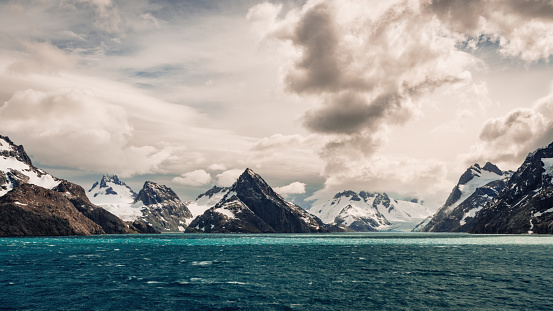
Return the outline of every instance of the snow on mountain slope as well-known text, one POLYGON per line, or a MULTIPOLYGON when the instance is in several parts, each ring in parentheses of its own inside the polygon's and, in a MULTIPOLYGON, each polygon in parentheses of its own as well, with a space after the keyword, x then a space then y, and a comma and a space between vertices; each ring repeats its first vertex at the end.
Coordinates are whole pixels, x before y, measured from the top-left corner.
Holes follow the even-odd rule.
POLYGON ((180 200, 177 194, 170 188, 164 185, 161 185, 151 181, 146 181, 143 187, 138 194, 135 200, 135 204, 141 204, 142 215, 140 218, 161 232, 166 231, 184 231, 193 218, 192 214, 187 207, 186 203, 180 200))
POLYGON ((198 196, 196 200, 188 204, 188 208, 194 217, 196 217, 203 214, 205 211, 214 206, 229 192, 230 188, 228 187, 219 187, 215 186, 203 194, 198 196))
POLYGON ((334 225, 343 225, 355 231, 362 229, 365 231, 388 230, 409 230, 422 220, 433 214, 433 211, 416 202, 412 202, 397 200, 390 198, 387 194, 373 193, 362 191, 358 193, 350 190, 337 193, 332 200, 326 201, 316 201, 308 212, 319 217, 324 223, 334 225))
POLYGON ((477 163, 467 169, 461 176, 458 183, 453 189, 450 195, 444 204, 426 225, 422 226, 418 226, 420 231, 431 232, 467 232, 471 227, 476 214, 502 190, 505 186, 506 181, 512 176, 513 172, 509 171, 502 171, 492 163, 488 162, 482 168, 477 163))
POLYGON ((469 232, 473 233, 530 234, 553 234, 553 213, 551 213, 553 202, 553 142, 547 146, 538 149, 528 155, 522 165, 509 178, 500 192, 476 214, 469 232))
POLYGON ((196 200, 207 206, 222 194, 222 199, 216 204, 194 219, 187 230, 194 232, 250 232, 293 233, 328 232, 329 230, 323 222, 296 205, 285 200, 279 195, 257 174, 250 169, 246 169, 230 189, 213 188, 210 195, 202 195, 196 200))
POLYGON ((36 185, 45 188, 52 189, 62 182, 57 178, 49 174, 44 171, 33 166, 31 161, 25 152, 22 146, 15 145, 8 137, 0 136, 0 196, 4 195, 13 188, 22 183, 27 183, 36 185))
POLYGON ((95 183, 86 194, 89 199, 93 204, 98 205, 126 221, 135 221, 143 215, 142 210, 143 204, 140 202, 136 203, 134 202, 137 195, 133 190, 115 175, 104 175, 100 181, 95 183))

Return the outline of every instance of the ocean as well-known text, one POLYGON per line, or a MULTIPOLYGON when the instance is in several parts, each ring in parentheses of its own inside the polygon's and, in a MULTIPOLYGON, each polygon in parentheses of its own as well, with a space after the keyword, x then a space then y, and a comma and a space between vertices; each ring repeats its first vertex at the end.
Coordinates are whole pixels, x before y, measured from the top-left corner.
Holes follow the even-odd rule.
POLYGON ((120 235, 77 237, 46 237, 0 238, 0 309, 5 310, 553 310, 553 236, 441 234, 421 233, 342 233, 336 234, 204 234, 120 235))

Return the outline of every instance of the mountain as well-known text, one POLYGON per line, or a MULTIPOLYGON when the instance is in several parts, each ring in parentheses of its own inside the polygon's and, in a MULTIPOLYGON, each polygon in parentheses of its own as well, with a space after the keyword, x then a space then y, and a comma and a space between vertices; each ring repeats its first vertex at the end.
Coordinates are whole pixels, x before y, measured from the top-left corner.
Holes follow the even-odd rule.
POLYGON ((466 170, 461 176, 458 183, 453 189, 445 203, 431 219, 424 226, 420 226, 420 231, 425 232, 468 232, 472 226, 477 212, 479 211, 503 190, 506 183, 512 175, 513 171, 501 171, 498 167, 488 161, 482 168, 477 163, 466 170))
POLYGON ((106 232, 98 225, 78 211, 72 203, 61 193, 31 184, 24 183, 14 188, 10 191, 0 198, 0 236, 53 236, 102 234, 106 232))
POLYGON ((140 207, 142 214, 139 218, 151 225, 156 229, 160 231, 185 231, 188 223, 192 220, 193 216, 187 206, 177 195, 173 190, 166 186, 155 183, 156 182, 146 181, 135 199, 133 204, 140 207))
POLYGON ((4 236, 21 235, 81 235, 111 233, 126 233, 130 232, 127 224, 117 217, 100 207, 94 205, 88 200, 82 187, 64 180, 57 178, 34 166, 22 146, 15 145, 8 137, 0 136, 0 216, 0 235, 4 236))
POLYGON ((494 233, 511 234, 530 233, 553 234, 553 143, 529 154, 524 162, 506 183, 502 191, 488 204, 476 214, 470 233, 494 233))
POLYGON ((187 229, 188 232, 265 232, 290 233, 329 232, 327 226, 319 219, 311 215, 300 207, 290 202, 286 201, 279 195, 257 174, 250 169, 246 169, 218 203, 193 220, 187 229))
POLYGON ((123 221, 134 221, 138 219, 142 216, 142 209, 143 204, 135 202, 137 195, 133 190, 115 175, 104 175, 100 181, 94 183, 90 190, 88 190, 86 194, 90 201, 96 205, 98 205, 121 218, 123 221))
POLYGON ((60 183, 60 179, 56 178, 42 170, 34 167, 30 159, 21 145, 15 145, 8 137, 0 135, 0 196, 4 195, 9 191, 21 184, 27 183, 39 186, 44 188, 51 189, 58 185, 60 183))
POLYGON ((411 230, 418 222, 433 214, 432 210, 425 207, 416 200, 410 201, 396 200, 390 197, 385 193, 373 193, 362 191, 358 193, 354 191, 348 190, 336 194, 331 200, 315 202, 309 212, 320 217, 325 224, 342 226, 355 231, 409 230, 411 230))
POLYGON ((194 217, 196 217, 203 214, 205 211, 214 206, 230 191, 230 187, 221 187, 215 186, 204 193, 199 195, 196 200, 188 204, 188 207, 194 217))

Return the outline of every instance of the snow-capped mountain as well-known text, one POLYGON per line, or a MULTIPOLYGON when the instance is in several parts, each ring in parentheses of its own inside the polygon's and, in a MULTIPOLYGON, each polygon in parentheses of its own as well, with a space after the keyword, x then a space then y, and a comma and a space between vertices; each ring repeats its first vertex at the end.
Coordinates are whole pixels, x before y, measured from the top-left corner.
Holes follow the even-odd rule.
POLYGON ((0 196, 4 195, 9 191, 20 184, 27 183, 39 186, 44 188, 51 189, 58 185, 60 183, 60 179, 56 178, 42 170, 35 167, 21 145, 15 145, 8 137, 0 136, 0 196))
POLYGON ((139 218, 150 224, 156 229, 160 231, 185 231, 188 223, 192 220, 193 216, 187 206, 177 195, 172 189, 164 185, 160 185, 154 182, 146 181, 143 187, 135 198, 134 206, 140 206, 142 214, 139 218))
POLYGON ((219 202, 192 221, 187 230, 193 232, 277 232, 281 233, 324 232, 329 231, 320 219, 311 215, 300 207, 285 200, 279 195, 257 174, 247 168, 219 202))
POLYGON ((477 163, 466 170, 461 176, 458 183, 453 189, 450 195, 443 206, 438 211, 424 226, 420 226, 420 231, 429 232, 467 232, 472 226, 475 215, 503 189, 507 180, 512 176, 513 171, 501 171, 498 167, 488 161, 482 168, 477 163))
POLYGON ((94 205, 88 200, 82 187, 64 180, 57 178, 34 166, 22 146, 15 145, 8 137, 0 136, 0 197, 2 197, 0 201, 0 229, 0 235, 61 235, 115 233, 129 233, 129 227, 119 218, 100 207, 94 205))
POLYGON ((215 186, 204 193, 199 195, 196 200, 188 204, 188 207, 194 217, 196 217, 203 214, 205 211, 214 206, 230 191, 230 187, 221 187, 215 186))
POLYGON ((528 155, 524 162, 506 183, 502 191, 480 211, 476 214, 470 233, 498 233, 511 234, 530 233, 553 234, 553 143, 547 146, 536 150, 528 155))
POLYGON ((396 200, 390 197, 385 193, 373 193, 362 191, 358 193, 350 190, 347 190, 336 194, 331 200, 325 201, 316 201, 308 212, 319 217, 326 224, 346 227, 354 231, 408 230, 410 230, 418 223, 422 220, 433 214, 432 210, 417 202, 412 201, 396 200))
POLYGON ((133 221, 139 219, 142 215, 142 211, 141 211, 143 204, 139 203, 135 204, 135 200, 137 195, 133 190, 115 175, 104 175, 100 181, 94 183, 90 190, 86 193, 91 202, 102 207, 126 221, 133 221))

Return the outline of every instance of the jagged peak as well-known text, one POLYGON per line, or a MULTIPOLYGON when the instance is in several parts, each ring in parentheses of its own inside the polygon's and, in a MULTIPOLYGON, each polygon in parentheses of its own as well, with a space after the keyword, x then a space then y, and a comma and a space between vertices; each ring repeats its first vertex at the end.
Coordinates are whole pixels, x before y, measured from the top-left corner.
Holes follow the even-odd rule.
POLYGON ((0 155, 6 157, 13 157, 20 161, 25 163, 29 165, 29 166, 33 166, 32 162, 30 158, 25 151, 23 145, 17 145, 11 141, 9 137, 0 135, 0 155), (5 142, 5 144, 1 142, 5 142))
POLYGON ((341 192, 338 192, 334 197, 334 199, 337 199, 343 197, 355 197, 359 195, 354 191, 350 190, 345 190, 341 192))
POLYGON ((150 181, 146 181, 143 187, 140 191, 136 197, 135 202, 142 201, 146 205, 161 203, 165 201, 172 200, 176 200, 180 201, 180 199, 176 193, 170 188, 164 185, 157 184, 156 182, 150 181))
POLYGON ((102 181, 111 182, 113 182, 117 184, 121 183, 121 182, 117 175, 105 174, 104 174, 102 178, 102 181))
POLYGON ((210 197, 212 197, 214 194, 222 192, 227 191, 231 188, 229 187, 223 187, 215 186, 213 187, 204 193, 200 194, 196 199, 197 200, 205 196, 210 197))
POLYGON ((470 167, 463 173, 459 179, 458 185, 463 185, 467 183, 471 180, 476 176, 480 176, 481 172, 481 171, 480 167, 478 163, 476 163, 470 167))
POLYGON ((503 171, 502 171, 495 165, 490 162, 487 162, 482 169, 488 171, 488 172, 492 172, 496 174, 501 176, 503 175, 503 171))

